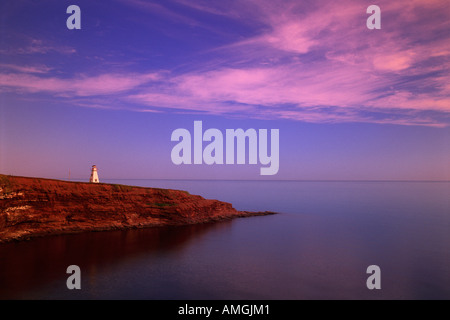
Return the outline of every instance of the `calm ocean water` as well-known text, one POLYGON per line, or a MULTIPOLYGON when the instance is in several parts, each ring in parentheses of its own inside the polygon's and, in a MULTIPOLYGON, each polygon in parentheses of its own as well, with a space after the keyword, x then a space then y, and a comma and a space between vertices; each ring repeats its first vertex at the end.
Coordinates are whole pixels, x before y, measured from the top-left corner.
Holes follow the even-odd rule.
POLYGON ((139 230, 102 232, 41 238, 26 242, 0 245, 0 298, 5 299, 347 299, 450 299, 450 182, 308 182, 286 181, 203 181, 111 180, 106 182, 187 190, 191 193, 232 203, 237 210, 262 211, 269 210, 281 213, 276 215, 238 219, 228 222, 180 227, 154 228, 139 230), (73 264, 81 267, 81 290, 68 290, 66 286, 66 267, 73 264), (378 265, 381 270, 381 290, 369 290, 366 286, 367 275, 366 270, 369 265, 378 265))

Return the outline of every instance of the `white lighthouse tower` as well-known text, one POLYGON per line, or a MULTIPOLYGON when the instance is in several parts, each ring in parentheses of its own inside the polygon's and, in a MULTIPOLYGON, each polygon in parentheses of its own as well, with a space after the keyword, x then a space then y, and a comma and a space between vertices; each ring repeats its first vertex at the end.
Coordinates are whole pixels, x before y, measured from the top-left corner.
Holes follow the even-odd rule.
POLYGON ((99 183, 99 181, 97 169, 96 165, 93 165, 92 167, 91 174, 89 182, 94 183, 99 183))

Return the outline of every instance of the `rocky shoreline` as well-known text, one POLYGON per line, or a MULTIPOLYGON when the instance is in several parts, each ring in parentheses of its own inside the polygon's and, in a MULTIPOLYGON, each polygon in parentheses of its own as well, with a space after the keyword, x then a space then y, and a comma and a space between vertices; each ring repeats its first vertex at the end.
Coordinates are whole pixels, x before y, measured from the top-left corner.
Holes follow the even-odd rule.
POLYGON ((151 188, 114 184, 74 182, 59 180, 4 175, 0 174, 0 243, 14 241, 27 240, 32 238, 51 235, 110 230, 122 230, 126 229, 204 223, 227 220, 235 218, 274 214, 274 212, 255 212, 239 211, 233 208, 231 204, 222 201, 206 199, 197 195, 192 195, 185 191, 167 189, 151 188))

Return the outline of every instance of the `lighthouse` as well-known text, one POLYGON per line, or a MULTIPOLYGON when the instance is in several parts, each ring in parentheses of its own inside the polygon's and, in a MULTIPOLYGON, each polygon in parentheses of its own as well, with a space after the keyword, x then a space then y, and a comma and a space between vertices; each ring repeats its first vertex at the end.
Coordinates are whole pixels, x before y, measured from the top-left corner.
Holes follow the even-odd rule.
POLYGON ((99 181, 97 169, 96 165, 93 165, 92 167, 91 174, 89 182, 92 183, 99 183, 99 181))

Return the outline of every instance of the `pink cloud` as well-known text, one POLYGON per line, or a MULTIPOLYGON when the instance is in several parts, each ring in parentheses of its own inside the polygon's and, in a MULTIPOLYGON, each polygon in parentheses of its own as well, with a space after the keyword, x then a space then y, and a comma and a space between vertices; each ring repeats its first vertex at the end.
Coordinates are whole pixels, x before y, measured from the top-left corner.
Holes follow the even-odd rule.
POLYGON ((146 74, 103 74, 95 76, 78 76, 72 79, 65 79, 53 77, 49 77, 45 78, 27 74, 8 73, 6 74, 0 74, 0 85, 24 92, 36 93, 37 92, 48 92, 62 96, 85 96, 113 94, 133 89, 144 83, 155 80, 159 77, 156 73, 146 74))
POLYGON ((4 69, 16 71, 24 73, 33 73, 44 74, 49 72, 54 69, 44 65, 40 65, 28 66, 24 65, 4 64, 0 64, 0 69, 4 69))
POLYGON ((363 99, 369 99, 373 97, 365 91, 380 80, 376 78, 369 78, 356 68, 336 67, 331 71, 327 69, 332 65, 305 65, 298 62, 287 66, 274 66, 262 68, 234 69, 230 68, 214 71, 193 74, 193 73, 171 78, 166 83, 165 93, 169 91, 171 95, 152 92, 153 88, 147 88, 148 93, 134 96, 134 98, 146 102, 150 101, 156 105, 164 100, 164 104, 177 104, 182 100, 185 108, 197 108, 192 104, 216 105, 220 102, 232 101, 238 104, 264 106, 276 109, 283 104, 297 104, 303 106, 323 106, 336 105, 342 107, 347 107, 358 104, 363 99))
MULTIPOLYGON (((450 70, 449 36, 435 36, 450 28, 448 17, 449 7, 445 1, 431 1, 417 0, 408 2, 378 1, 382 11, 383 30, 373 32, 365 27, 365 5, 354 1, 317 1, 312 7, 302 2, 284 1, 281 5, 266 1, 251 2, 258 8, 257 12, 267 27, 263 33, 222 48, 233 57, 239 56, 255 59, 254 65, 236 68, 224 68, 176 77, 171 85, 175 94, 184 98, 194 97, 206 101, 232 101, 243 104, 267 106, 267 114, 278 114, 287 117, 312 119, 311 113, 304 108, 315 106, 338 107, 342 112, 348 108, 357 112, 341 114, 336 113, 331 117, 359 121, 381 121, 360 116, 358 111, 392 112, 393 118, 388 121, 405 124, 410 119, 415 124, 423 122, 412 117, 400 122, 395 115, 402 116, 397 110, 450 112, 448 76, 429 75, 434 72, 450 70), (302 63, 302 54, 323 55, 326 59, 302 63), (278 113, 283 104, 295 104, 301 110, 278 113), (267 67, 261 68, 263 53, 270 54, 272 63, 264 63, 267 67)), ((314 119, 330 119, 328 114, 313 115, 314 119)), ((424 119, 423 123, 435 125, 435 121, 424 119)))
MULTIPOLYGON (((256 34, 215 49, 224 56, 222 65, 206 60, 204 64, 192 65, 189 72, 178 74, 161 72, 146 74, 133 72, 118 74, 109 73, 91 76, 76 75, 70 79, 32 75, 32 68, 3 66, 19 73, 0 73, 0 85, 23 92, 46 92, 65 97, 85 97, 115 94, 122 107, 135 111, 159 111, 163 109, 220 114, 238 113, 247 117, 288 119, 313 122, 333 122, 352 121, 438 126, 444 124, 423 114, 429 111, 448 114, 450 110, 450 61, 449 34, 444 32, 450 28, 448 3, 441 0, 377 1, 382 11, 382 30, 368 30, 365 23, 367 3, 352 0, 334 1, 317 0, 313 2, 288 0, 280 2, 264 0, 232 1, 216 4, 206 1, 190 2, 179 0, 179 4, 210 14, 243 21, 258 26, 256 34), (378 118, 367 113, 383 114, 378 118)), ((197 24, 190 18, 181 18, 180 14, 160 5, 134 0, 129 4, 149 12, 159 12, 167 18, 190 24, 197 24)), ((28 47, 38 52, 48 50, 53 47, 37 40, 28 47)), ((108 104, 93 100, 92 105, 100 107, 108 104)))

